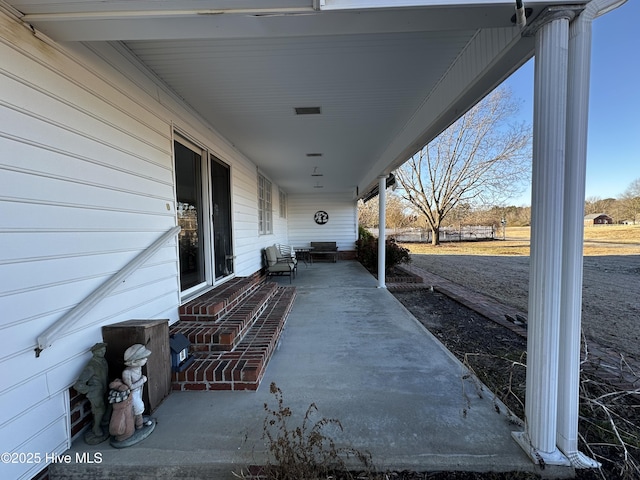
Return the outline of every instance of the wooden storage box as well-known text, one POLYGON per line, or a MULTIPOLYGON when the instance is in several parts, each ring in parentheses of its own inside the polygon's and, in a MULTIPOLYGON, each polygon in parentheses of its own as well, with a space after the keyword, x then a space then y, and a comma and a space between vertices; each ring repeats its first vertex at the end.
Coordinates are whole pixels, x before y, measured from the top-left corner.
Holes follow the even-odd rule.
POLYGON ((152 352, 146 365, 142 367, 142 372, 148 379, 143 389, 143 397, 146 415, 153 412, 170 392, 171 388, 171 367, 168 320, 131 320, 102 327, 103 341, 108 344, 105 357, 109 365, 109 382, 116 378, 121 378, 122 372, 125 367, 123 358, 125 350, 133 344, 142 344, 152 352))

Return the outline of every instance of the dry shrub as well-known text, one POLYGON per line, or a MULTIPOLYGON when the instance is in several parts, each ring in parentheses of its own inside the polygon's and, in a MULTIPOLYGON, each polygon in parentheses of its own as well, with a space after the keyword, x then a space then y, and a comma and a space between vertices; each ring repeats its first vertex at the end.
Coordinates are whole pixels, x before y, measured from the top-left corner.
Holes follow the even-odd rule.
POLYGON ((350 473, 346 461, 351 458, 357 461, 362 470, 372 472, 371 455, 350 447, 338 446, 334 438, 324 431, 331 427, 340 432, 344 430, 339 420, 325 418, 313 419, 318 410, 314 402, 307 409, 300 425, 291 427, 289 423, 294 413, 284 403, 282 391, 272 382, 269 391, 275 396, 276 405, 272 408, 265 402, 264 407, 267 414, 264 420, 263 437, 267 442, 270 459, 262 470, 263 479, 274 480, 326 479, 339 472, 341 479, 357 478, 350 473))
MULTIPOLYGON (((578 471, 577 479, 595 478, 623 480, 640 480, 640 388, 623 388, 618 384, 603 379, 599 369, 590 363, 587 344, 583 337, 583 357, 580 382, 579 449, 603 465, 596 472, 578 471)), ((476 394, 483 396, 485 390, 483 384, 493 391, 496 399, 503 403, 520 418, 524 418, 524 403, 525 389, 524 380, 526 369, 524 354, 518 359, 484 353, 465 353, 461 359, 470 372, 470 377, 476 377, 475 384, 476 394)), ((618 378, 624 378, 630 386, 640 384, 639 372, 633 372, 621 356, 619 367, 618 378), (629 382, 630 377, 637 380, 629 382)), ((611 378, 612 372, 610 367, 606 372, 611 378)), ((468 401, 468 393, 463 390, 463 394, 468 401)), ((496 402, 496 410, 500 410, 500 403, 496 402)), ((464 376, 463 380, 471 378, 464 376)), ((469 409, 470 402, 466 401, 469 409)))
POLYGON ((632 388, 640 383, 639 372, 634 372, 621 355, 616 371, 611 371, 611 364, 607 370, 607 376, 610 380, 604 380, 597 364, 591 361, 587 344, 583 337, 583 358, 581 371, 579 433, 581 444, 580 448, 602 464, 600 471, 601 478, 606 479, 612 478, 624 480, 640 479, 640 388, 632 388))
MULTIPOLYGON (((518 355, 506 355, 502 356, 482 353, 465 353, 461 360, 469 371, 469 375, 463 376, 463 380, 469 379, 474 383, 476 391, 479 396, 484 397, 484 384, 493 393, 495 409, 499 413, 504 413, 515 424, 520 424, 519 418, 524 418, 524 403, 526 372, 526 353, 521 351, 518 355), (504 411, 503 405, 508 407, 508 411, 504 411)), ((467 408, 471 408, 467 393, 463 389, 463 394, 467 401, 467 408)), ((462 412, 466 417, 466 409, 462 412)))

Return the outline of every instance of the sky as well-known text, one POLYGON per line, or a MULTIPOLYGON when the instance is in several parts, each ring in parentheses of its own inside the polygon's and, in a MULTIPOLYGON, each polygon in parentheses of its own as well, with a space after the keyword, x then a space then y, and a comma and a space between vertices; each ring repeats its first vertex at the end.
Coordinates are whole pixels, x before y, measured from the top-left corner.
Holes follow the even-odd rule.
MULTIPOLYGON (((633 180, 640 177, 640 40, 636 32, 637 21, 640 17, 640 0, 628 0, 624 5, 594 20, 592 30, 592 47, 586 182, 585 197, 617 198, 627 189, 633 180)), ((515 98, 523 102, 520 112, 521 119, 533 124, 533 95, 534 61, 530 60, 503 83, 512 89, 515 98)), ((505 203, 519 206, 531 204, 531 188, 522 195, 505 203)))

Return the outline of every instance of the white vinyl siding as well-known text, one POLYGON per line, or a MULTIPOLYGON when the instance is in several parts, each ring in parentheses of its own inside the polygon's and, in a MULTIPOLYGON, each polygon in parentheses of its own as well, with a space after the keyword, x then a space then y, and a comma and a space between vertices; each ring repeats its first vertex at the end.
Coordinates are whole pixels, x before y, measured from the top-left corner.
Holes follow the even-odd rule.
MULTIPOLYGON (((3 66, 0 76, 0 234, 2 238, 0 253, 0 365, 0 403, 5 407, 0 415, 0 449, 7 451, 62 453, 70 444, 68 389, 89 357, 87 348, 101 339, 100 326, 133 318, 168 318, 175 321, 177 304, 175 244, 169 243, 37 358, 34 351, 37 336, 97 288, 174 225, 170 126, 150 111, 133 102, 100 74, 34 37, 31 33, 2 15, 3 35, 12 30, 12 36, 0 38, 0 56, 3 66)), ((9 478, 29 478, 43 468, 45 464, 21 464, 2 472, 9 478)))
POLYGON ((354 250, 357 237, 357 214, 356 201, 348 194, 337 195, 333 194, 321 194, 317 195, 289 195, 288 219, 289 223, 289 242, 293 247, 308 246, 311 241, 333 241, 337 242, 339 250, 354 250), (326 211, 330 219, 325 225, 319 225, 314 220, 314 216, 317 211, 326 211))
MULTIPOLYGON (((168 241, 158 252, 36 358, 34 350, 39 335, 176 224, 174 175, 172 142, 175 129, 185 132, 231 167, 235 269, 237 276, 251 275, 261 267, 257 208, 257 168, 134 60, 128 51, 117 44, 59 45, 36 37, 29 29, 0 11, 0 243, 0 387, 0 451, 62 453, 70 444, 68 390, 90 357, 89 348, 101 339, 101 326, 135 318, 165 318, 174 323, 180 301, 176 241, 168 241)), ((46 465, 3 465, 5 478, 29 479, 46 465)), ((286 224, 273 225, 279 237, 286 238, 286 224)))

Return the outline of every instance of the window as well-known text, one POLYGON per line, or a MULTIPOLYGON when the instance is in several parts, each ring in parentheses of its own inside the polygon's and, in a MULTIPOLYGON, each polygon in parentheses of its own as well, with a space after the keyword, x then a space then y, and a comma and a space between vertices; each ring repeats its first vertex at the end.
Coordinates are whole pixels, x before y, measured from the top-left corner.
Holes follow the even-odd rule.
POLYGON ((258 209, 259 231, 261 235, 266 234, 270 234, 273 232, 272 221, 272 183, 263 176, 259 174, 258 177, 258 209))
POLYGON ((282 218, 286 218, 287 214, 287 196, 283 191, 279 190, 279 216, 282 218))

